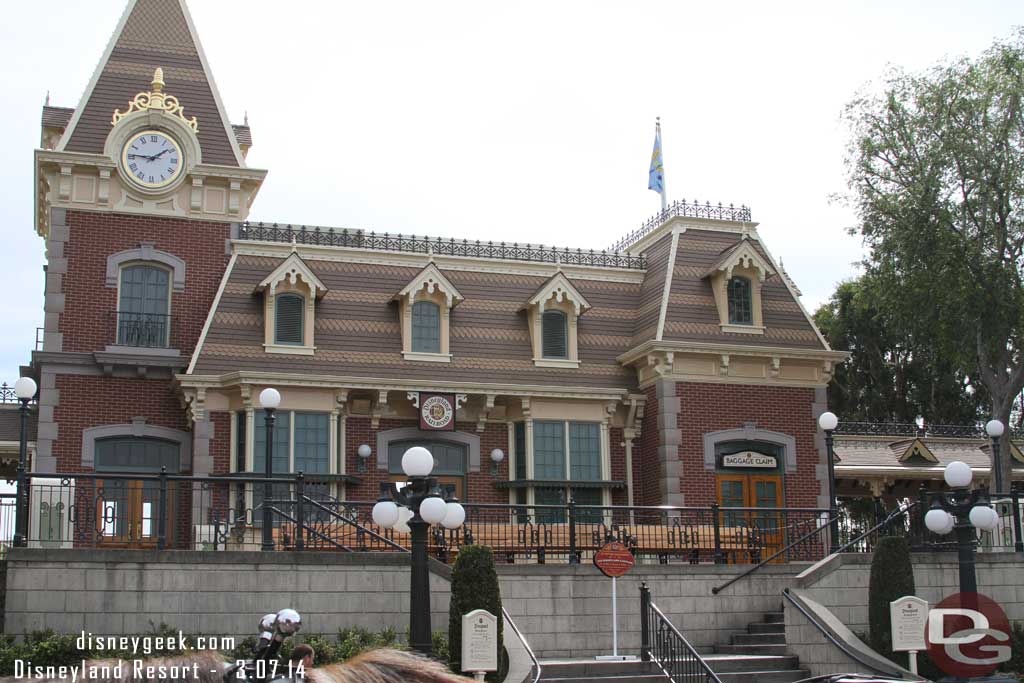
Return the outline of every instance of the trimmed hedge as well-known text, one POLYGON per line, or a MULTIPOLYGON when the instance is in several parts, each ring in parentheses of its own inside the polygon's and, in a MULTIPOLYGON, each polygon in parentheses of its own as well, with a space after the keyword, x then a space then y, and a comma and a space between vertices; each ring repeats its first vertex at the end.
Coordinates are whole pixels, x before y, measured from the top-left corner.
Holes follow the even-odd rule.
POLYGON ((494 683, 504 680, 508 670, 508 657, 503 644, 503 618, 500 592, 493 554, 490 548, 482 545, 469 545, 460 550, 452 571, 449 622, 449 665, 453 672, 461 673, 462 616, 474 610, 484 609, 497 617, 498 645, 498 671, 489 673, 485 679, 494 683))
MULTIPOLYGON (((872 558, 869 588, 869 612, 870 644, 873 649, 892 659, 891 638, 890 602, 905 596, 915 595, 915 585, 909 547, 905 537, 880 537, 872 558)), ((904 655, 902 665, 907 666, 904 655)))

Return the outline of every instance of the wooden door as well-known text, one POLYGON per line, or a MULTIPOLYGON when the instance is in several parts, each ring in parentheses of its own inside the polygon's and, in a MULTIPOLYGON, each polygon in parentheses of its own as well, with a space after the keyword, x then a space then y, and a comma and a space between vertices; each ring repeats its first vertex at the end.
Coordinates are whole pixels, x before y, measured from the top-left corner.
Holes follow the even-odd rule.
MULTIPOLYGON (((135 548, 152 548, 157 546, 159 529, 159 484, 155 481, 117 480, 97 480, 96 533, 99 544, 110 547, 135 548)), ((167 515, 166 532, 168 539, 173 537, 172 519, 173 497, 169 490, 167 498, 167 515)))
POLYGON ((749 474, 718 474, 717 479, 717 498, 721 508, 746 508, 742 510, 723 510, 721 520, 723 527, 723 546, 727 547, 730 561, 760 562, 783 547, 785 543, 785 519, 783 513, 769 508, 780 508, 782 499, 781 478, 777 475, 749 474))

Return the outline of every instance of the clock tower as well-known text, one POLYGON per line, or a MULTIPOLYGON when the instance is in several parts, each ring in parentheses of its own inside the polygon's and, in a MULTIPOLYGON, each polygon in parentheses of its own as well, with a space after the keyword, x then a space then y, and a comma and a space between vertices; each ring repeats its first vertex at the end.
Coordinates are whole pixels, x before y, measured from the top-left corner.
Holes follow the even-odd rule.
POLYGON ((42 347, 33 354, 32 370, 40 385, 37 450, 32 472, 132 471, 201 474, 213 472, 228 430, 185 405, 173 379, 188 366, 231 258, 231 240, 246 217, 267 172, 246 165, 251 136, 248 125, 231 125, 184 0, 130 0, 82 97, 74 108, 44 106, 40 148, 34 153, 35 230, 46 242, 45 324, 42 347))

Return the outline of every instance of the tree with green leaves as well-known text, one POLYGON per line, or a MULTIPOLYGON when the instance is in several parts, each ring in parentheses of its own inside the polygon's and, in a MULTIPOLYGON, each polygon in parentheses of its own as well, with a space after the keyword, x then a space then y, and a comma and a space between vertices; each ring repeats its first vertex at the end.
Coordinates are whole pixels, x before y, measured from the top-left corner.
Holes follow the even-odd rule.
MULTIPOLYGON (((977 59, 964 58, 941 64, 919 75, 896 70, 888 75, 882 93, 862 95, 849 104, 844 116, 853 130, 847 166, 852 199, 859 216, 859 229, 871 251, 865 264, 881 298, 877 304, 891 314, 892 332, 906 337, 914 347, 918 341, 929 337, 937 355, 979 379, 989 395, 992 415, 1009 425, 1013 401, 1024 387, 1024 223, 1022 219, 1024 196, 1024 31, 1017 31, 1010 40, 997 42, 977 59)), ((1010 458, 1001 460, 1004 489, 1010 481, 1010 458)), ((1002 453, 1009 453, 1007 432, 1003 435, 1002 453)))
POLYGON ((489 673, 485 679, 493 683, 503 680, 508 670, 508 656, 503 643, 504 622, 499 584, 492 549, 481 545, 469 545, 461 548, 452 569, 449 626, 449 642, 448 657, 450 669, 457 673, 462 673, 462 616, 477 609, 485 609, 497 618, 497 637, 498 671, 489 673))
POLYGON ((929 337, 913 339, 899 333, 899 324, 883 305, 885 297, 869 274, 856 279, 841 283, 830 299, 814 313, 815 322, 833 349, 850 351, 850 359, 838 366, 828 389, 828 405, 845 421, 892 422, 911 423, 920 415, 929 423, 942 424, 974 423, 984 414, 985 389, 971 384, 968 377, 957 364, 942 356, 929 337))

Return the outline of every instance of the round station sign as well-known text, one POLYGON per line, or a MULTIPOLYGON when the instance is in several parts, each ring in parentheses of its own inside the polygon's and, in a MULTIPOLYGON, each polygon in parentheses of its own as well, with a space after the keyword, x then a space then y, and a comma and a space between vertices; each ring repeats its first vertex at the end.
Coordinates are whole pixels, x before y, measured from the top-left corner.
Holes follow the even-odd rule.
POLYGON ((605 575, 611 578, 615 578, 626 574, 635 564, 635 558, 628 548, 622 543, 614 541, 606 544, 595 553, 593 560, 596 567, 605 575))

